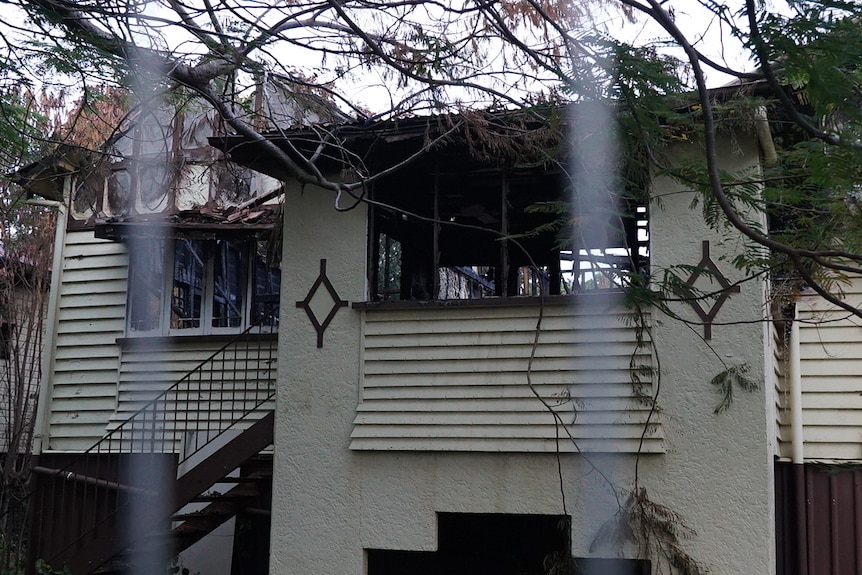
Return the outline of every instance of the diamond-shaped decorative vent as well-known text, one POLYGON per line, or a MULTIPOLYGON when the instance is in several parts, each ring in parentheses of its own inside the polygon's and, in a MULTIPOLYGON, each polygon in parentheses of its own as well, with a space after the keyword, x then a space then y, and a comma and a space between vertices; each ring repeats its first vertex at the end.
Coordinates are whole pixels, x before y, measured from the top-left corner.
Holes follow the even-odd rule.
POLYGON ((317 347, 322 349, 324 332, 333 319, 340 308, 347 306, 348 302, 341 299, 326 274, 326 259, 320 259, 320 273, 303 301, 296 302, 296 307, 304 309, 317 333, 317 347), (326 312, 328 307, 328 312, 324 320, 320 322, 317 312, 326 312), (326 291, 318 290, 322 285, 326 291), (327 305, 331 302, 331 306, 327 305))
POLYGON ((704 329, 704 339, 711 340, 711 329, 714 318, 732 293, 740 293, 740 288, 737 284, 733 287, 711 259, 709 241, 704 240, 702 244, 702 259, 697 265, 697 270, 686 280, 689 286, 693 287, 703 272, 709 272, 709 278, 717 281, 722 288, 713 304, 708 311, 704 310, 699 301, 695 300, 689 302, 703 323, 704 329))

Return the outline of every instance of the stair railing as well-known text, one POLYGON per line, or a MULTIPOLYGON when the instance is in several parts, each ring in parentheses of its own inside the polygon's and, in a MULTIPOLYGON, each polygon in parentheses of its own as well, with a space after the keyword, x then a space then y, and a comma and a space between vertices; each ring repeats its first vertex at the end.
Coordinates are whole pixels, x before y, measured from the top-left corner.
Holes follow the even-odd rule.
POLYGON ((39 476, 36 487, 2 518, 9 524, 31 525, 29 540, 23 545, 5 545, 7 557, 1 558, 4 568, 43 559, 56 568, 52 561, 62 561, 70 548, 88 544, 86 537, 101 528, 107 537, 118 537, 117 512, 130 504, 132 494, 152 494, 155 501, 166 482, 176 480, 177 464, 188 461, 242 422, 254 420, 252 414, 264 415, 275 395, 277 336, 273 326, 279 321, 270 313, 206 358, 182 378, 141 407, 87 450, 59 469, 35 467, 33 471, 39 476), (28 547, 28 561, 20 556, 23 547, 28 547), (42 514, 28 521, 26 515, 33 512, 42 514))

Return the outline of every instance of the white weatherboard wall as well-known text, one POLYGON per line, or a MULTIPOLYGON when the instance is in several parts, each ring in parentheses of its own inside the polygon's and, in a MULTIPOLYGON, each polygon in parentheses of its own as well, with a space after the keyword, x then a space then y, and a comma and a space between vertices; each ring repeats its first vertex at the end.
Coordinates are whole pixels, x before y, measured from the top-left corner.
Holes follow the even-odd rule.
MULTIPOLYGON (((436 439, 408 450, 402 441, 412 436, 409 427, 391 441, 362 437, 378 417, 392 428, 398 418, 434 417, 420 389, 435 394, 458 379, 439 369, 435 380, 420 381, 415 363, 428 349, 385 351, 389 345, 375 346, 374 339, 386 328, 398 333, 409 322, 409 336, 391 343, 411 347, 413 334, 429 329, 426 324, 464 313, 465 327, 472 313, 492 323, 503 310, 423 309, 422 313, 340 308, 323 338, 323 347, 318 349, 315 330, 296 302, 304 300, 326 258, 326 271, 340 298, 354 303, 365 299, 366 215, 363 205, 343 214, 334 211, 332 193, 309 187, 287 190, 284 262, 289 262, 282 286, 282 328, 279 347, 280 378, 277 400, 271 559, 272 574, 363 575, 365 549, 436 550, 436 512, 563 514, 562 487, 573 526, 572 552, 579 556, 613 557, 619 550, 589 547, 600 528, 619 508, 610 487, 631 488, 636 457, 623 453, 563 454, 561 483, 555 455, 532 446, 520 452, 491 436, 486 443, 448 452, 436 439), (396 385, 388 398, 377 361, 391 353, 404 354, 398 378, 415 382, 407 399, 396 385), (413 416, 392 404, 404 400, 420 408, 413 416)), ((653 315, 654 365, 660 367, 662 452, 641 456, 640 483, 655 501, 678 512, 698 535, 682 545, 716 575, 775 573, 770 453, 768 447, 766 389, 749 394, 736 389, 735 403, 723 414, 712 414, 719 399, 709 380, 727 366, 749 364, 751 378, 762 383, 764 366, 763 285, 755 281, 745 283, 718 313, 710 341, 701 340, 702 329, 653 315)), ((720 256, 737 252, 741 240, 733 231, 714 233, 703 224, 699 211, 690 208, 693 195, 667 180, 656 180, 653 187, 669 194, 651 211, 654 266, 699 263, 703 239, 711 242, 713 259, 732 282, 738 276, 720 256)), ((724 168, 734 170, 758 165, 756 145, 744 141, 736 147, 724 149, 724 168)), ((527 361, 512 353, 505 364, 526 380, 527 361)), ((517 413, 528 397, 522 394, 507 417, 533 417, 517 413)), ((688 307, 680 303, 673 309, 687 318, 696 319, 688 307)), ((469 386, 454 386, 453 391, 462 401, 469 386)), ((492 345, 483 348, 493 359, 501 352, 492 345)), ((694 143, 677 148, 680 155, 695 149, 694 143)), ((601 350, 594 350, 599 365, 608 358, 601 350)), ((473 380, 477 396, 489 390, 473 380)), ((466 425, 454 434, 462 438, 470 434, 466 425)), ((581 361, 574 353, 569 369, 581 361)), ((454 364, 463 358, 446 356, 454 364)))
POLYGON ((542 325, 531 369, 532 390, 526 383, 524 369, 532 351, 540 305, 537 300, 514 306, 473 305, 401 309, 370 309, 364 313, 361 394, 350 447, 359 450, 468 451, 548 452, 584 450, 594 452, 662 453, 663 449, 659 418, 643 395, 651 395, 651 355, 648 341, 638 347, 633 314, 615 302, 618 297, 597 294, 580 298, 576 307, 571 298, 549 298, 542 309, 542 325), (557 442, 557 421, 566 422, 567 432, 578 440, 577 448, 571 441, 557 442), (639 368, 633 375, 630 365, 639 368), (648 434, 642 433, 649 422, 648 434))
POLYGON ((119 364, 119 346, 116 341, 124 332, 128 256, 123 244, 94 238, 93 231, 67 231, 63 249, 61 275, 56 303, 56 328, 54 357, 47 376, 46 402, 39 406, 40 411, 50 410, 43 420, 43 437, 42 450, 84 451, 104 435, 107 423, 116 406, 117 381, 119 364))
MULTIPOLYGON (((803 455, 806 460, 862 460, 862 380, 862 320, 835 306, 813 293, 805 292, 798 301, 802 393, 803 455)), ((790 404, 789 376, 780 379, 778 410, 780 455, 784 458, 791 457, 790 404)), ((853 278, 851 282, 842 286, 845 302, 857 308, 862 307, 862 278, 853 278)), ((790 369, 785 360, 783 373, 789 375, 790 369)))
MULTIPOLYGON (((152 338, 142 337, 124 342, 128 256, 125 244, 95 238, 92 230, 68 231, 62 257, 62 268, 56 298, 50 303, 57 306, 53 361, 49 367, 41 417, 42 451, 84 451, 166 389, 178 381, 231 340, 232 336, 152 338)), ((211 378, 204 369, 201 394, 190 398, 175 423, 200 428, 211 415, 199 416, 195 411, 209 409, 205 399, 225 388, 236 397, 238 407, 242 398, 231 385, 235 380, 241 388, 256 380, 266 388, 251 390, 256 398, 269 392, 268 381, 274 379, 277 367, 274 354, 267 350, 278 344, 274 341, 253 343, 206 367, 215 371, 211 378)), ((221 420, 235 420, 241 408, 235 413, 220 413, 221 420)))

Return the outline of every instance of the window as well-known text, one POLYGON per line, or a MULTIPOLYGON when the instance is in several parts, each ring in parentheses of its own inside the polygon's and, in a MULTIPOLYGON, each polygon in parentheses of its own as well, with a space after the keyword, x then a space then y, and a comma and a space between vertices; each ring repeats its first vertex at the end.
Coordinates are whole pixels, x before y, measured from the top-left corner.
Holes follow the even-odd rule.
POLYGON ((4 320, 0 319, 0 359, 4 360, 8 360, 12 358, 14 326, 4 320))
POLYGON ((237 333, 254 324, 278 327, 278 299, 280 287, 280 267, 269 265, 265 255, 265 246, 262 242, 221 239, 212 240, 179 238, 172 240, 130 241, 130 264, 128 302, 128 333, 138 335, 164 335, 237 333))
POLYGON ((438 173, 432 178, 396 175, 378 183, 372 192, 377 203, 373 211, 370 249, 372 298, 379 301, 406 300, 443 300, 548 295, 626 287, 634 274, 648 272, 648 216, 646 207, 629 200, 620 209, 592 210, 592 223, 585 228, 602 227, 602 234, 580 234, 561 247, 560 226, 554 223, 578 218, 562 211, 569 203, 563 177, 540 168, 516 170, 487 169, 453 173, 438 173))

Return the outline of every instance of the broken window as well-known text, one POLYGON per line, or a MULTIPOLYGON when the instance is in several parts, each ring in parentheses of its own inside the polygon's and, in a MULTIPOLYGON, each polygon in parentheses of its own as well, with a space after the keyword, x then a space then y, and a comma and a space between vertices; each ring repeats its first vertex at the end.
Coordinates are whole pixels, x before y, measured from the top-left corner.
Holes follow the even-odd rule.
POLYGON ((92 217, 98 210, 99 206, 99 201, 103 192, 104 186, 104 182, 98 172, 94 172, 82 177, 73 178, 70 201, 70 217, 74 220, 81 221, 85 221, 92 217))
POLYGON ((254 269, 252 299, 252 322, 273 327, 278 325, 278 311, 280 290, 281 268, 279 264, 270 262, 266 252, 266 246, 261 242, 257 242, 256 251, 254 262, 254 269))
POLYGON ((202 334, 236 333, 255 323, 276 328, 278 324, 278 299, 280 288, 280 268, 271 266, 263 259, 259 241, 210 240, 178 238, 172 242, 158 241, 156 245, 133 241, 129 242, 131 252, 128 295, 128 331, 135 335, 202 334), (165 270, 171 270, 170 276, 165 278, 165 270))
POLYGON ((175 243, 170 316, 170 329, 175 330, 182 330, 200 328, 202 319, 204 284, 205 280, 204 269, 207 256, 205 252, 205 242, 198 240, 178 239, 175 243))
POLYGON ((152 332, 160 330, 161 322, 164 287, 164 266, 165 240, 143 240, 131 243, 132 257, 129 272, 128 308, 127 314, 129 331, 134 332, 152 332))
POLYGON ((380 301, 407 300, 443 300, 567 294, 587 290, 627 287, 635 274, 648 272, 648 220, 646 207, 630 200, 601 216, 593 217, 604 229, 600 238, 579 230, 563 175, 539 169, 490 170, 437 174, 420 182, 414 177, 396 175, 375 184, 369 261, 374 262, 370 285, 374 286, 373 299, 380 301))
POLYGON ((217 241, 214 263, 214 275, 212 301, 213 312, 212 327, 237 327, 241 324, 244 306, 243 294, 245 290, 243 284, 247 275, 246 255, 241 245, 223 240, 217 241))

